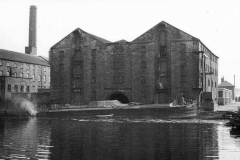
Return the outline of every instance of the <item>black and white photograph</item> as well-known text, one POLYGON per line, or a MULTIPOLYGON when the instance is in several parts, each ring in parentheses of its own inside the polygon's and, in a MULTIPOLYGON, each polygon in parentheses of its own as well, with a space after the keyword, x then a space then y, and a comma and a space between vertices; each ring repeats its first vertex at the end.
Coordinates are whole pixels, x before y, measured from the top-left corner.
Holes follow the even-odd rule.
POLYGON ((240 160, 240 39, 240 1, 235 0, 59 0, 0 0, 0 160, 240 160))

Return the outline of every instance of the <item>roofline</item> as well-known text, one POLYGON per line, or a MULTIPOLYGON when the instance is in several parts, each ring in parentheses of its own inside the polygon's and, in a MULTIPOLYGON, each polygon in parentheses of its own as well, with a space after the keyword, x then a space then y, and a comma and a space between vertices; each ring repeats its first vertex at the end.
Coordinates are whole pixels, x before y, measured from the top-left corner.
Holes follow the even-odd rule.
POLYGON ((21 61, 15 60, 11 60, 4 58, 0 58, 1 60, 5 60, 13 62, 17 62, 31 64, 45 66, 49 66, 50 67, 49 63, 48 65, 39 64, 33 63, 32 63, 21 61))
POLYGON ((217 58, 219 59, 219 57, 214 54, 203 42, 199 39, 199 41, 207 50, 211 52, 211 54, 212 54, 217 58))
POLYGON ((77 31, 80 33, 80 31, 86 34, 87 34, 96 40, 101 41, 99 39, 103 39, 101 40, 107 41, 107 43, 112 43, 112 42, 101 37, 95 35, 87 32, 78 27, 79 28, 77 28, 71 32, 66 36, 52 46, 50 49, 51 50, 61 42, 66 39, 66 38, 72 34, 77 31), (96 38, 100 38, 98 39, 96 38))
POLYGON ((196 39, 197 40, 198 40, 200 39, 184 31, 183 30, 176 27, 164 21, 162 21, 158 24, 163 23, 164 23, 178 30, 179 30, 184 33, 196 39))
POLYGON ((68 34, 63 38, 52 46, 50 49, 51 51, 54 47, 55 49, 55 45, 56 46, 65 39, 69 36, 74 32, 78 30, 80 28, 77 28, 68 34))
MULTIPOLYGON (((45 66, 50 66, 49 62, 45 60, 47 64, 47 65, 35 63, 26 62, 26 61, 13 60, 5 58, 0 58, 0 59, 13 62, 17 62, 31 64, 45 66)), ((13 52, 15 54, 20 54, 24 56, 37 57, 41 58, 40 57, 42 56, 32 56, 24 53, 8 50, 4 49, 0 49, 1 50, 5 51, 6 52, 13 52)))
POLYGON ((164 21, 161 22, 168 24, 166 25, 169 25, 174 28, 179 30, 184 33, 196 39, 197 40, 207 49, 208 49, 215 57, 220 58, 214 54, 202 41, 198 38, 194 36, 193 36, 190 34, 172 25, 164 21))
POLYGON ((44 60, 49 63, 49 60, 48 60, 42 56, 37 56, 43 59, 44 60))
MULTIPOLYGON (((207 50, 217 58, 220 58, 214 54, 200 39, 184 31, 183 30, 176 27, 164 21, 162 21, 158 23, 149 29, 139 36, 138 36, 131 41, 124 42, 127 43, 134 43, 135 40, 145 34, 149 31, 153 29, 159 25, 159 24, 164 23, 184 33, 185 34, 186 34, 200 42, 207 50)), ((52 46, 50 49, 51 50, 58 44, 73 33, 73 32, 78 31, 78 32, 81 31, 89 35, 95 39, 97 40, 96 37, 104 40, 104 41, 108 41, 110 42, 108 42, 104 44, 109 44, 120 43, 118 42, 112 42, 108 40, 105 39, 94 35, 87 32, 79 28, 77 28, 74 30, 66 36, 52 46)))

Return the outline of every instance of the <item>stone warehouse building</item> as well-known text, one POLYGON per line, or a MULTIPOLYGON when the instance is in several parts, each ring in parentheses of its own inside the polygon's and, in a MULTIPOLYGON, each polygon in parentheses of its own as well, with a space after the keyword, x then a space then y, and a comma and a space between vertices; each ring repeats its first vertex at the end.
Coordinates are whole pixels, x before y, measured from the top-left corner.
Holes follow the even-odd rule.
POLYGON ((130 102, 153 103, 167 103, 172 101, 182 95, 187 98, 196 99, 200 95, 207 93, 216 104, 217 100, 218 68, 218 57, 214 54, 198 39, 163 21, 158 24, 137 38, 130 42, 123 40, 115 42, 111 42, 88 33, 78 28, 68 35, 55 45, 51 47, 49 55, 51 70, 51 97, 52 103, 73 104, 86 104, 91 101, 102 100, 117 99, 125 103, 130 102))

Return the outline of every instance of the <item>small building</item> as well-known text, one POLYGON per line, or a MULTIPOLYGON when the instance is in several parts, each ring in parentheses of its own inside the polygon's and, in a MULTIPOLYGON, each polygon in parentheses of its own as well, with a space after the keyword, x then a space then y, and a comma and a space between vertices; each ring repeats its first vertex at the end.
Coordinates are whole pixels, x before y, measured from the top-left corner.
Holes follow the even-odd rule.
POLYGON ((233 85, 229 82, 225 80, 224 81, 224 77, 221 78, 221 82, 218 86, 218 89, 223 88, 230 90, 231 90, 232 94, 232 100, 236 99, 235 98, 235 86, 233 85))
POLYGON ((218 105, 223 105, 230 104, 232 101, 232 90, 231 90, 224 88, 219 88, 218 91, 218 105))

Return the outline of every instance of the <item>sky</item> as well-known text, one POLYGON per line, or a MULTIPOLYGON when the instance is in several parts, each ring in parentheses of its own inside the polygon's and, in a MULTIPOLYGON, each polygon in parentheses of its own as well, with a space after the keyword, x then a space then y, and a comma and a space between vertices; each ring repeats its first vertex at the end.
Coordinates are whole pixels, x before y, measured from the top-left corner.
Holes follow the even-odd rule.
POLYGON ((240 87, 240 54, 239 49, 240 43, 239 39, 240 35, 240 0, 20 0, 0 0, 0 48, 20 52, 24 52, 25 48, 28 44, 29 7, 32 5, 37 5, 37 43, 38 55, 44 56, 48 57, 48 52, 51 47, 75 29, 80 28, 85 31, 111 41, 115 41, 123 39, 130 41, 134 39, 161 21, 165 21, 170 24, 200 39, 213 53, 219 57, 219 79, 224 76, 225 80, 233 83, 235 73, 236 77, 236 86, 240 87))

